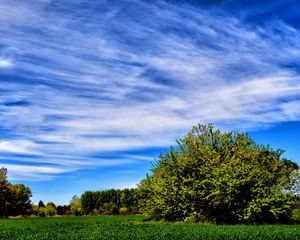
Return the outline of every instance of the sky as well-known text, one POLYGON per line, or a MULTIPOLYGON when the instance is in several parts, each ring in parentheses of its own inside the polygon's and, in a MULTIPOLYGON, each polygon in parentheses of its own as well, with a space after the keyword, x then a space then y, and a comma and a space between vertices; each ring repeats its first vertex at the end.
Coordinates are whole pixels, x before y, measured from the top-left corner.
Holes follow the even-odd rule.
POLYGON ((8 178, 13 183, 22 183, 30 187, 33 195, 32 201, 36 203, 41 199, 45 202, 52 201, 58 204, 67 204, 74 194, 80 195, 86 190, 134 187, 149 173, 154 159, 186 134, 197 123, 210 123, 224 131, 234 130, 248 133, 256 142, 285 150, 284 156, 300 164, 300 42, 300 6, 298 1, 284 0, 248 1, 228 0, 200 1, 150 0, 0 0, 0 165, 8 168, 8 178))

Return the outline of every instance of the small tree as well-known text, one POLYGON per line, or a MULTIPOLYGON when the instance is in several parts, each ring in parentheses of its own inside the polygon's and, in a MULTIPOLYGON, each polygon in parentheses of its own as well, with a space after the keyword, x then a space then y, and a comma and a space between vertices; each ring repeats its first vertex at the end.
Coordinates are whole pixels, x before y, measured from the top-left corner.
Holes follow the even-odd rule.
POLYGON ((45 205, 43 201, 41 199, 38 204, 38 207, 41 208, 45 207, 45 205))
POLYGON ((7 181, 7 169, 3 167, 1 168, 0 169, 0 182, 4 182, 7 181))
POLYGON ((43 217, 47 216, 46 215, 46 208, 45 207, 42 207, 38 208, 38 216, 43 217))
POLYGON ((56 213, 56 205, 52 202, 48 202, 45 208, 46 210, 46 215, 49 216, 54 216, 56 213))
POLYGON ((161 155, 157 160, 152 170, 153 174, 141 182, 139 191, 147 197, 142 203, 142 210, 146 213, 172 221, 178 220, 197 221, 211 220, 220 223, 245 223, 252 224, 263 223, 286 222, 291 218, 292 210, 295 203, 295 196, 291 189, 296 187, 291 182, 291 175, 294 179, 299 179, 298 166, 291 161, 281 159, 282 150, 272 150, 269 146, 257 145, 248 135, 235 132, 223 133, 219 130, 214 130, 212 125, 198 125, 189 132, 185 138, 178 140, 178 146, 161 155))
POLYGON ((75 194, 72 198, 72 200, 70 202, 70 209, 73 215, 74 214, 76 216, 81 215, 82 213, 82 209, 81 202, 80 198, 76 195, 75 194))

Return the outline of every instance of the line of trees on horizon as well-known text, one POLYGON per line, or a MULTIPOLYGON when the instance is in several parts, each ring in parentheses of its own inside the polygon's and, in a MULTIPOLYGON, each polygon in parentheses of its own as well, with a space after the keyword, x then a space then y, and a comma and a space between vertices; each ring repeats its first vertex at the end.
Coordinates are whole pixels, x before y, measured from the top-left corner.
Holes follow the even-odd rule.
POLYGON ((96 216, 101 215, 115 215, 119 214, 123 215, 128 214, 135 214, 139 213, 139 199, 140 201, 139 191, 137 188, 133 188, 127 189, 111 189, 99 191, 87 191, 82 194, 81 197, 74 195, 71 200, 69 205, 57 205, 53 202, 49 202, 45 204, 41 199, 38 204, 28 205, 28 209, 26 210, 25 215, 32 215, 42 217, 48 217, 66 215, 82 216, 83 215, 92 215, 96 216))
POLYGON ((30 197, 32 196, 30 188, 22 184, 11 184, 7 179, 7 169, 3 167, 4 168, 0 168, 0 217, 19 216, 19 215, 26 216, 30 216, 49 217, 59 215, 73 215, 77 216, 84 215, 102 215, 125 214, 135 214, 139 212, 139 192, 137 188, 125 189, 113 189, 98 191, 87 191, 83 193, 81 197, 74 195, 71 200, 69 205, 57 205, 53 202, 49 202, 45 204, 41 199, 38 204, 34 204, 30 201, 30 197))
POLYGON ((140 201, 139 191, 137 188, 133 188, 129 189, 126 188, 121 190, 117 189, 104 190, 100 191, 87 191, 83 193, 80 199, 81 201, 82 213, 85 215, 101 215, 124 214, 134 214, 139 213, 139 199, 140 201))

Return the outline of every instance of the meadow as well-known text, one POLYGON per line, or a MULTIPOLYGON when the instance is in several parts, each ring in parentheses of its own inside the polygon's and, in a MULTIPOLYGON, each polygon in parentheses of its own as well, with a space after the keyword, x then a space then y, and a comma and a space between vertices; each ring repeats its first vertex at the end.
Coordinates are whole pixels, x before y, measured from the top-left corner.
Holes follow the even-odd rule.
POLYGON ((27 239, 101 239, 113 240, 114 239, 149 239, 153 240, 164 239, 180 240, 191 239, 215 240, 234 239, 270 240, 289 239, 300 239, 300 225, 268 225, 256 226, 234 225, 221 225, 188 223, 174 223, 158 221, 150 221, 146 218, 142 216, 103 216, 99 217, 71 217, 49 218, 4 219, 0 219, 0 239, 10 240, 27 239))

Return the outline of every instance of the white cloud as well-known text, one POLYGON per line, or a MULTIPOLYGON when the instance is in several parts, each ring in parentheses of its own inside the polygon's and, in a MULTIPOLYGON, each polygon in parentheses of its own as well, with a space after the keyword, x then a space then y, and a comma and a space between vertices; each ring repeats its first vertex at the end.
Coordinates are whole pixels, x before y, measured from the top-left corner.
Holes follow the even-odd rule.
POLYGON ((0 141, 0 152, 20 153, 27 154, 37 154, 38 152, 32 150, 31 147, 35 146, 34 145, 31 141, 25 140, 18 140, 16 141, 0 141))
MULTIPOLYGON (((44 158, 30 161, 59 164, 66 171, 94 166, 107 166, 131 163, 137 159, 148 160, 146 156, 129 156, 128 161, 117 159, 102 159, 84 158, 91 153, 171 145, 175 139, 182 136, 194 124, 212 122, 219 127, 254 128, 286 121, 300 119, 299 99, 300 95, 300 80, 299 73, 287 64, 292 65, 300 59, 299 31, 281 21, 273 20, 262 26, 252 27, 246 26, 237 18, 224 14, 220 15, 212 10, 195 9, 191 7, 182 8, 164 3, 147 4, 141 1, 135 1, 135 13, 143 15, 136 20, 133 16, 124 16, 120 5, 113 6, 106 11, 87 11, 85 16, 71 7, 67 13, 63 9, 63 3, 57 3, 57 9, 52 9, 47 1, 0 1, 0 43, 10 49, 14 49, 13 58, 17 65, 5 58, 0 58, 0 68, 14 66, 15 75, 23 80, 12 79, 5 81, 3 86, 8 90, 9 99, 26 99, 29 103, 27 107, 7 106, 0 106, 2 127, 17 135, 20 140, 6 139, 0 143, 0 151, 38 154, 44 158), (52 156, 61 156, 65 158, 56 158, 52 156)), ((26 174, 41 174, 41 168, 32 168, 26 174)), ((50 168, 48 174, 59 174, 50 168)))
POLYGON ((76 169, 65 168, 49 166, 35 166, 25 165, 7 164, 2 165, 9 170, 8 175, 9 179, 14 180, 22 180, 24 179, 32 181, 41 181, 50 180, 54 178, 56 174, 61 174, 76 170, 76 169))
POLYGON ((11 61, 7 59, 1 59, 0 57, 0 68, 8 68, 13 66, 13 65, 12 61, 11 61))
POLYGON ((41 166, 37 166, 19 165, 9 164, 5 164, 5 167, 9 169, 12 172, 33 173, 31 172, 37 173, 54 174, 63 173, 68 171, 70 170, 67 170, 55 167, 45 166, 47 167, 41 166))

